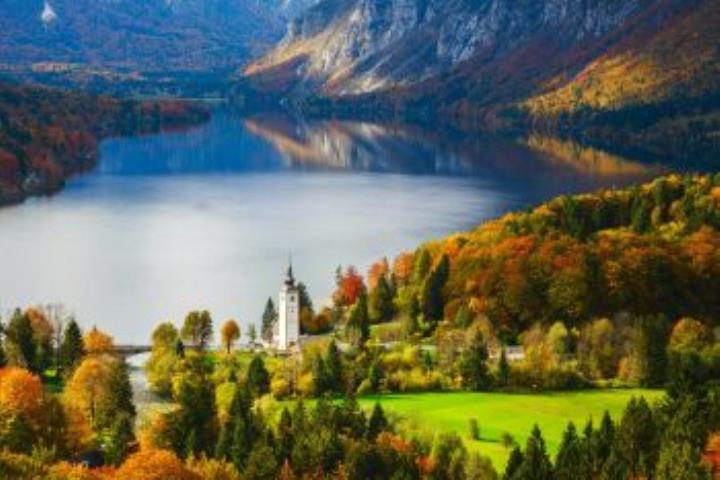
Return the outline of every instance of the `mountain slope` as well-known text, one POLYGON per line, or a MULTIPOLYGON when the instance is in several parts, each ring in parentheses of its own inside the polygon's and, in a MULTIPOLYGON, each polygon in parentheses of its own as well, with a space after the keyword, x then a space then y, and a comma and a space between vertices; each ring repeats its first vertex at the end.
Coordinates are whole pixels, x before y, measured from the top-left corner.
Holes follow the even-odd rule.
POLYGON ((622 145, 623 149, 682 159, 700 155, 703 162, 720 149, 720 0, 613 0, 599 3, 585 0, 549 0, 508 2, 499 0, 325 0, 294 20, 285 39, 268 54, 247 66, 241 88, 290 98, 308 112, 455 119, 473 129, 548 128, 577 136, 606 148, 622 145))
POLYGON ((104 67, 137 69, 142 71, 231 69, 237 67, 280 38, 290 15, 297 13, 310 0, 4 0, 0 5, 0 28, 4 34, 0 45, 0 62, 15 65, 24 65, 39 62, 55 62, 78 63, 104 67))
POLYGON ((614 0, 600 3, 581 0, 546 0, 531 2, 444 0, 325 0, 293 21, 284 41, 245 70, 252 84, 285 93, 318 93, 336 98, 385 93, 402 100, 424 99, 465 111, 493 105, 519 104, 535 113, 566 111, 583 104, 596 109, 669 96, 675 86, 692 86, 691 95, 717 90, 718 53, 720 1, 714 0, 614 0), (625 75, 632 75, 633 89, 617 89, 617 82, 625 83, 625 75), (577 100, 577 84, 591 84, 577 100))

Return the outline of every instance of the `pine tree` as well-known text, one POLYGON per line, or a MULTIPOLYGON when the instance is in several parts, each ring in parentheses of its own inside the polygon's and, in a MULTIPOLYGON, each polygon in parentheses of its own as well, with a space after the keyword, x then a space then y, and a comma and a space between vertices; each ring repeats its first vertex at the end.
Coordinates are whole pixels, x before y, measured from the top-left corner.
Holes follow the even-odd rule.
POLYGON ((281 459, 286 461, 289 459, 292 452, 294 442, 292 417, 287 407, 284 407, 279 420, 277 428, 277 446, 278 454, 281 459))
POLYGON ((444 302, 443 289, 449 277, 449 258, 445 254, 435 269, 427 276, 422 284, 420 292, 420 309, 427 321, 434 323, 443 319, 444 311, 444 302))
POLYGON ((115 466, 120 465, 126 456, 130 445, 134 440, 133 418, 129 415, 124 413, 117 415, 109 431, 107 441, 104 446, 105 460, 110 464, 115 466))
POLYGON ((640 476, 650 476, 657 457, 658 442, 656 424, 653 414, 643 397, 639 399, 632 398, 627 406, 622 419, 617 428, 614 453, 621 457, 633 478, 640 476))
POLYGON ((325 358, 325 364, 327 376, 328 387, 332 392, 342 393, 343 389, 343 383, 342 376, 343 370, 341 358, 341 354, 336 343, 333 339, 328 346, 325 358))
POLYGON ((255 355, 248 366, 247 381, 248 386, 253 396, 258 397, 270 392, 270 376, 266 368, 263 360, 259 355, 255 355))
POLYGON ((34 370, 35 364, 35 347, 32 326, 29 317, 16 308, 7 327, 6 333, 7 347, 13 353, 9 356, 10 363, 28 369, 34 370))
POLYGON ((362 292, 354 306, 351 308, 346 327, 348 336, 353 345, 359 348, 364 347, 365 343, 369 339, 370 329, 367 300, 367 294, 362 292))
POLYGON ((523 457, 523 461, 513 477, 513 480, 550 480, 554 479, 552 466, 546 450, 546 446, 539 427, 535 425, 527 442, 523 457))
POLYGON ((657 480, 710 480, 712 477, 709 469, 706 465, 702 463, 702 455, 700 450, 692 445, 688 442, 683 442, 679 444, 670 441, 668 442, 663 442, 663 446, 660 452, 656 472, 654 478, 657 480))
POLYGON ((492 381, 487 364, 488 356, 488 349, 481 331, 477 330, 474 334, 472 340, 468 349, 464 352, 460 361, 459 369, 461 374, 463 386, 471 390, 476 391, 487 390, 491 385, 492 381))
POLYGON ((369 440, 375 440, 381 432, 386 430, 388 426, 388 422, 383 410, 379 402, 376 402, 373 409, 372 413, 368 422, 368 426, 366 434, 369 440))
POLYGON ((610 455, 602 467, 600 475, 600 480, 610 480, 627 479, 629 474, 629 470, 626 462, 622 456, 617 451, 616 446, 614 446, 610 455))
POLYGON ((4 340, 5 329, 4 325, 0 322, 0 368, 5 367, 7 363, 7 356, 6 356, 4 340))
POLYGON ((262 318, 261 327, 261 336, 264 341, 269 344, 272 343, 273 339, 275 326, 278 319, 278 315, 272 298, 268 298, 262 318))
POLYGON ((595 473, 600 473, 602 467, 610 456, 615 438, 615 426, 610 416, 608 411, 605 411, 598 430, 592 433, 590 449, 590 456, 592 463, 592 468, 595 473))
POLYGON ((507 359, 506 350, 504 346, 501 349, 500 356, 498 364, 498 368, 497 377, 499 385, 504 387, 509 385, 511 372, 511 368, 509 363, 507 359))
POLYGON ((60 363, 63 373, 68 374, 75 368, 84 355, 84 346, 82 337, 82 333, 76 321, 72 318, 67 324, 64 330, 62 342, 60 348, 60 363))
POLYGON ((592 478, 588 461, 588 457, 585 446, 577 434, 574 424, 570 422, 567 427, 556 459, 555 468, 555 478, 558 480, 580 480, 592 478))
POLYGON ((369 298, 369 312, 370 318, 373 323, 380 323, 391 319, 394 314, 395 307, 394 306, 392 289, 385 275, 381 275, 378 280, 377 286, 371 292, 369 298))
POLYGON ((511 480, 513 479, 523 463, 524 459, 521 449, 516 445, 511 452, 508 461, 503 478, 505 480, 511 480))

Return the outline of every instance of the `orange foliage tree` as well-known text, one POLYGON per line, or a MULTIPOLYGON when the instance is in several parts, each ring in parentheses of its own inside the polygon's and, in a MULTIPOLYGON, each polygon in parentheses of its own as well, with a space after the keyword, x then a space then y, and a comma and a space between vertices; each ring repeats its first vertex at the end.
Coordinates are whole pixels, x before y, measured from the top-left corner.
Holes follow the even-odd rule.
POLYGON ((354 266, 349 266, 344 273, 339 271, 336 281, 337 288, 333 295, 333 300, 336 305, 345 307, 354 305, 360 295, 365 289, 363 277, 359 274, 354 266))
POLYGON ((118 470, 114 478, 117 480, 202 480, 202 477, 188 469, 174 454, 166 450, 151 449, 138 452, 130 456, 118 470))

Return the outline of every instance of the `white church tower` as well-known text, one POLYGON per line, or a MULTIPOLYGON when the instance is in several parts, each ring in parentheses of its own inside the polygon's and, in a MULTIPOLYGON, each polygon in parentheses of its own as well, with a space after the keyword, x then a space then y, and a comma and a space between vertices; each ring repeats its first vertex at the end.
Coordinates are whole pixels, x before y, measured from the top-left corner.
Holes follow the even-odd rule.
POLYGON ((286 278, 279 294, 279 310, 277 334, 275 341, 276 348, 283 350, 287 350, 297 345, 300 333, 299 322, 299 291, 296 286, 293 274, 292 265, 290 264, 287 270, 286 278))

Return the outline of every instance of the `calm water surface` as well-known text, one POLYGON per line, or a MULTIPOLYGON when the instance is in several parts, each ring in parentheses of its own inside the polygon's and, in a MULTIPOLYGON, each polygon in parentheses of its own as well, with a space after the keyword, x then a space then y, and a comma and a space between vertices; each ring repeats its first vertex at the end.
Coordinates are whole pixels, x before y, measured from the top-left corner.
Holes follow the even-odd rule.
POLYGON ((640 181, 659 173, 659 169, 551 139, 537 138, 503 142, 404 127, 348 122, 306 122, 284 116, 264 116, 247 119, 219 112, 209 124, 191 130, 137 138, 105 140, 101 160, 96 171, 72 180, 60 195, 0 210, 0 307, 3 312, 17 305, 63 302, 85 327, 95 325, 112 333, 119 342, 146 343, 155 324, 163 319, 180 322, 189 309, 210 308, 218 324, 230 316, 246 323, 257 322, 268 295, 275 298, 290 251, 298 278, 305 282, 318 305, 330 297, 336 265, 356 264, 362 271, 382 256, 391 257, 426 240, 473 227, 483 220, 561 194, 640 181))

